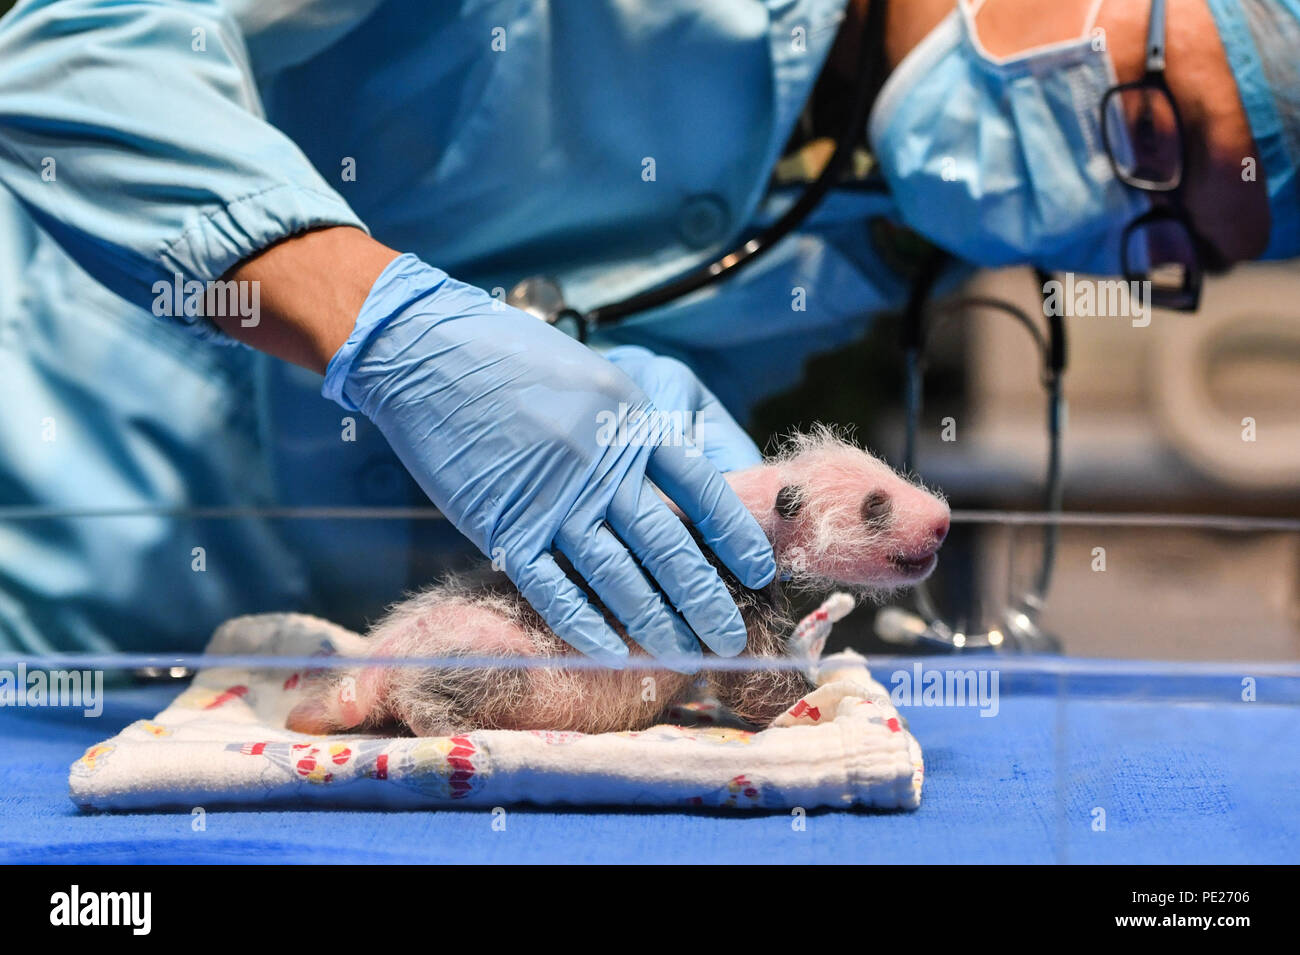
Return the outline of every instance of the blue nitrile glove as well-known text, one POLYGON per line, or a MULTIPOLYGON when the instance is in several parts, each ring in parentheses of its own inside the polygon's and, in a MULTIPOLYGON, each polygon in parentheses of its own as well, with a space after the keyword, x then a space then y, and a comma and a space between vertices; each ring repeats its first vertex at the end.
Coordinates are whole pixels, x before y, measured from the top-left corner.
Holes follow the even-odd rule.
POLYGON ((603 356, 630 377, 646 394, 657 410, 668 415, 668 420, 675 423, 678 419, 673 415, 680 413, 687 429, 687 436, 695 450, 702 453, 721 473, 756 466, 762 459, 758 448, 727 410, 686 364, 676 359, 657 355, 643 346, 616 346, 603 356))
POLYGON ((564 333, 406 254, 390 263, 372 286, 351 336, 328 365, 323 393, 350 410, 362 411, 378 426, 415 479, 455 526, 501 567, 556 634, 582 652, 616 664, 628 649, 556 562, 551 549, 560 551, 637 642, 656 656, 672 653, 700 656, 699 639, 718 654, 735 655, 746 645, 746 630, 735 603, 678 518, 655 491, 656 485, 687 515, 714 553, 749 587, 764 587, 776 573, 770 545, 755 520, 706 457, 654 433, 651 400, 624 373, 564 333))

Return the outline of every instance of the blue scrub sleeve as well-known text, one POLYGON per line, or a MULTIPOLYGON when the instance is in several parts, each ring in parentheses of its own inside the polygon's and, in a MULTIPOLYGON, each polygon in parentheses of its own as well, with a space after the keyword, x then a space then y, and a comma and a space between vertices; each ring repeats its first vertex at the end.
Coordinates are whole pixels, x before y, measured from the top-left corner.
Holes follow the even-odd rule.
MULTIPOLYGON (((123 298, 157 314, 158 283, 216 280, 235 264, 284 237, 325 225, 365 226, 289 138, 266 121, 243 37, 233 19, 213 0, 26 0, 0 20, 0 181, 90 275, 123 298)), ((183 314, 166 317, 187 324, 201 338, 224 338, 208 319, 183 314)))

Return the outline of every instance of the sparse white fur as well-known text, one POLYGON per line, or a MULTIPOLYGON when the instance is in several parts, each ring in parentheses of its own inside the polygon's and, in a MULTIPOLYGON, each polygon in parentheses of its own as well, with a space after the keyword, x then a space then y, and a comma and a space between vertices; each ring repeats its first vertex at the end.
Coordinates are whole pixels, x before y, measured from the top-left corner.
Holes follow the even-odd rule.
MULTIPOLYGON (((905 479, 831 429, 820 426, 807 433, 793 435, 761 466, 726 476, 772 542, 778 568, 778 582, 762 593, 746 590, 722 566, 718 569, 741 610, 749 636, 748 655, 779 656, 793 625, 784 588, 820 589, 847 588, 871 595, 912 583, 928 574, 949 522, 944 501, 905 479), (866 509, 877 498, 876 513, 866 509)), ((402 726, 419 735, 442 735, 477 728, 576 730, 586 732, 629 730, 651 725, 690 688, 693 678, 669 671, 562 669, 362 667, 316 685, 290 717, 289 727, 310 732, 402 726)), ((549 630, 503 575, 486 569, 449 578, 396 606, 368 633, 369 654, 377 657, 494 656, 563 657, 573 652, 549 630)), ((804 677, 793 670, 710 671, 707 678, 715 695, 742 718, 758 724, 769 722, 808 688, 804 677)), ((606 613, 608 622, 627 639, 619 623, 606 613)))

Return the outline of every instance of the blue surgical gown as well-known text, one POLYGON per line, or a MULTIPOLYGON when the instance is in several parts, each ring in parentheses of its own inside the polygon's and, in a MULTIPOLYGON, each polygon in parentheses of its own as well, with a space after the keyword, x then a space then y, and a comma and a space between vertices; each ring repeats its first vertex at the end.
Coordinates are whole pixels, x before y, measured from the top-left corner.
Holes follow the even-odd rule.
MULTIPOLYGON (((462 0, 24 0, 0 21, 0 539, 0 649, 198 649, 215 623, 237 612, 314 609, 356 624, 421 577, 410 552, 459 540, 445 523, 266 516, 262 509, 426 504, 373 428, 319 397, 319 378, 230 343, 202 319, 155 316, 158 282, 211 280, 275 241, 318 225, 351 225, 497 294, 530 274, 558 277, 573 304, 585 308, 628 294, 715 256, 790 200, 767 183, 840 25, 845 0, 462 0)), ((637 342, 685 359, 736 413, 799 378, 802 358, 856 338, 873 312, 898 301, 903 289, 869 244, 865 221, 886 211, 885 198, 834 195, 798 233, 737 279, 616 327, 604 341, 637 342)))

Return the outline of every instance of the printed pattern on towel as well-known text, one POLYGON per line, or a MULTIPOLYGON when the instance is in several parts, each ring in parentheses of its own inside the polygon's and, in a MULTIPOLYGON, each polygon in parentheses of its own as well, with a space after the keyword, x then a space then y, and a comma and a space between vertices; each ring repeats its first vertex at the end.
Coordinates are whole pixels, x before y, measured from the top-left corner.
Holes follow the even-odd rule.
MULTIPOLYGON (((480 730, 453 737, 310 736, 284 729, 287 715, 300 698, 303 674, 278 670, 207 669, 198 673, 189 688, 154 719, 135 721, 116 736, 90 748, 69 770, 70 798, 83 809, 191 808, 198 806, 392 807, 493 806, 513 804, 667 806, 765 810, 830 807, 917 808, 923 781, 922 752, 882 686, 873 680, 862 657, 851 651, 809 663, 819 685, 763 730, 744 729, 713 700, 696 698, 671 714, 680 725, 662 725, 636 732, 590 735, 568 732, 480 730)), ((210 654, 292 656, 357 655, 362 637, 322 620, 295 614, 271 614, 233 619, 218 629, 207 650, 210 654)))

